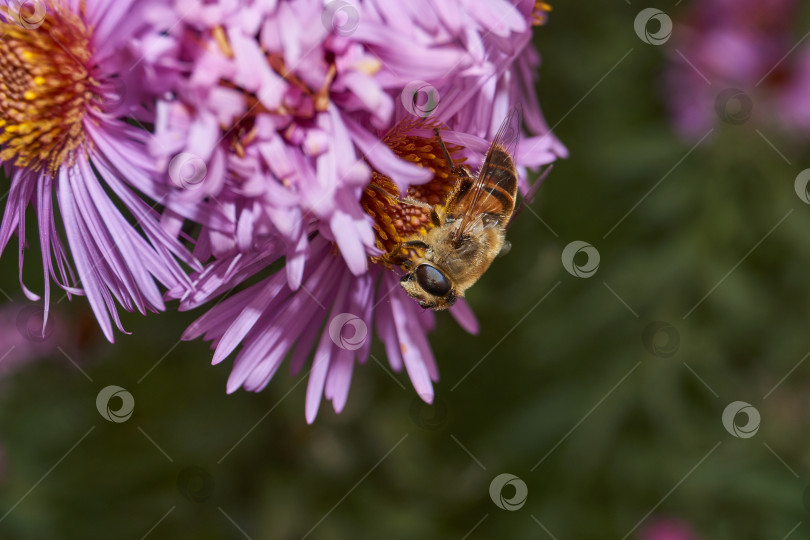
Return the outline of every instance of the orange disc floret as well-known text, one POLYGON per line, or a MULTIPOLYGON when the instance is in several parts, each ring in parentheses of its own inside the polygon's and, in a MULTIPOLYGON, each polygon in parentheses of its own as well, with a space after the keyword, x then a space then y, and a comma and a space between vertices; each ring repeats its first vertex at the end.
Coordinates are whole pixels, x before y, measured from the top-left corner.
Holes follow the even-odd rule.
MULTIPOLYGON (((389 264, 396 248, 405 240, 416 234, 424 234, 433 226, 428 209, 398 202, 394 197, 403 197, 394 182, 374 169, 370 185, 365 189, 361 199, 361 203, 366 212, 374 219, 374 228, 377 247, 387 255, 372 260, 385 264, 389 264)), ((433 178, 425 184, 411 186, 403 196, 432 205, 443 205, 456 183, 436 137, 427 138, 410 134, 416 128, 431 128, 432 126, 421 120, 401 123, 382 139, 388 147, 401 158, 421 166, 429 168, 433 173, 433 178)), ((446 145, 455 166, 459 165, 465 161, 454 157, 464 148, 454 145, 446 145)), ((400 255, 408 255, 404 250, 400 255)))

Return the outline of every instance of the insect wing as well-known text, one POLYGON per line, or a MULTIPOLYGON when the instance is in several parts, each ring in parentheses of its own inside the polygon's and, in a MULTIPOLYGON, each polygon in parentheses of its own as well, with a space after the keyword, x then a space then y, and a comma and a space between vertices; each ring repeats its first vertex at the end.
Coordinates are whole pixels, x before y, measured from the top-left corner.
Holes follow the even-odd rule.
POLYGON ((465 197, 470 202, 462 201, 463 213, 456 236, 461 239, 483 221, 485 215, 502 214, 510 215, 514 209, 517 181, 514 164, 519 138, 521 122, 521 108, 517 106, 511 110, 502 124, 491 144, 482 167, 470 191, 465 197))
POLYGON ((532 202, 539 188, 553 168, 553 164, 550 164, 543 170, 522 198, 520 205, 516 207, 505 228, 509 229, 524 207, 528 207, 532 202))

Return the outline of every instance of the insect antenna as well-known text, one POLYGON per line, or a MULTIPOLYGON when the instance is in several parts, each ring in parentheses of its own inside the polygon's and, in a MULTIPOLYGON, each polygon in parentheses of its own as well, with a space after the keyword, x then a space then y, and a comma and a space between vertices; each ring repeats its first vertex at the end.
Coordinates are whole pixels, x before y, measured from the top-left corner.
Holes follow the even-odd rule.
POLYGON ((449 167, 452 171, 455 167, 448 151, 441 137, 440 132, 438 127, 434 127, 434 133, 438 140, 441 149, 447 162, 449 167))

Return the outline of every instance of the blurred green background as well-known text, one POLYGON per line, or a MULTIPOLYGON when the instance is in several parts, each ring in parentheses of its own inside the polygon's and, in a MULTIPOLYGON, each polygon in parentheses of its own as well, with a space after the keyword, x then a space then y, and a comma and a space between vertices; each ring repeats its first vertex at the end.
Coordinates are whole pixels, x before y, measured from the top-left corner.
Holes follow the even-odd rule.
MULTIPOLYGON (((304 423, 304 385, 281 371, 262 394, 224 392, 230 361, 213 368, 204 342, 174 343, 195 314, 166 313, 157 318, 125 317, 128 335, 109 345, 95 332, 84 300, 57 305, 65 316, 84 327, 78 348, 63 349, 86 372, 86 377, 60 353, 9 373, 0 380, 0 517, 0 538, 303 538, 523 538, 596 539, 637 538, 655 521, 674 520, 704 539, 777 539, 810 537, 810 436, 808 380, 810 281, 810 207, 795 195, 794 178, 810 164, 806 141, 772 130, 764 133, 790 163, 778 155, 750 125, 719 124, 713 136, 682 160, 694 145, 672 133, 662 93, 667 49, 642 43, 632 29, 640 6, 615 0, 555 4, 549 25, 535 32, 544 61, 539 88, 544 114, 572 155, 555 167, 533 206, 549 227, 525 211, 509 234, 514 247, 468 294, 483 327, 480 336, 468 336, 444 313, 430 339, 441 369, 436 406, 422 405, 404 374, 389 375, 373 361, 356 369, 346 412, 338 416, 324 405, 314 426, 304 423), (109 384, 124 387, 135 396, 135 414, 123 424, 104 421, 95 408, 96 395, 109 384), (600 269, 590 278, 575 278, 561 266, 562 248, 576 239, 591 243, 600 253, 600 269), (721 413, 733 401, 746 401, 761 413, 760 430, 751 438, 735 438, 722 426, 721 413), (512 512, 499 508, 490 497, 490 482, 502 472, 518 476, 529 489, 525 506, 512 512)), ((0 266, 0 288, 18 292, 13 249, 0 266)), ((676 16, 684 7, 660 2, 651 4, 676 16)), ((28 283, 40 283, 33 250, 28 283)), ((797 40, 810 25, 806 15, 797 26, 797 40)), ((377 342, 372 354, 383 362, 386 354, 377 342)))

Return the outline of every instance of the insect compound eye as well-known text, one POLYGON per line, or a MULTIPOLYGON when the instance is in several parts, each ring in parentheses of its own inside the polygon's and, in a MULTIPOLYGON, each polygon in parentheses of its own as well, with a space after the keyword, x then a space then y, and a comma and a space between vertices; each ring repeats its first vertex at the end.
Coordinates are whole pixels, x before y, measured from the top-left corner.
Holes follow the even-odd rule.
POLYGON ((422 264, 417 268, 415 273, 418 284, 427 292, 435 296, 444 297, 451 291, 451 284, 445 275, 435 267, 427 264, 422 264))

